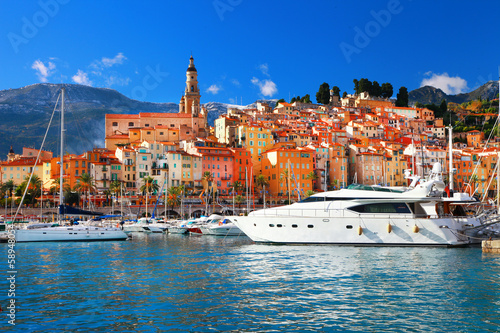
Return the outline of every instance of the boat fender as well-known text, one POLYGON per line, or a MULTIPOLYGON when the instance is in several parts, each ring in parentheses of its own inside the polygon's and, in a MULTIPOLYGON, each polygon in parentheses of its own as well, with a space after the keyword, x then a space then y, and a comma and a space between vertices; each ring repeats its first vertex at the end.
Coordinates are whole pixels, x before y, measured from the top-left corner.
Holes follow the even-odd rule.
POLYGON ((360 226, 358 226, 358 235, 362 235, 363 231, 363 228, 360 226))
POLYGON ((414 233, 418 233, 419 231, 419 227, 416 225, 413 226, 413 231, 414 233))
POLYGON ((219 221, 219 226, 222 226, 223 225, 223 221, 219 221))
POLYGON ((391 233, 392 229, 392 225, 390 223, 387 225, 387 229, 388 233, 391 233))
POLYGON ((116 225, 116 228, 119 228, 120 226, 120 224, 118 222, 116 225))

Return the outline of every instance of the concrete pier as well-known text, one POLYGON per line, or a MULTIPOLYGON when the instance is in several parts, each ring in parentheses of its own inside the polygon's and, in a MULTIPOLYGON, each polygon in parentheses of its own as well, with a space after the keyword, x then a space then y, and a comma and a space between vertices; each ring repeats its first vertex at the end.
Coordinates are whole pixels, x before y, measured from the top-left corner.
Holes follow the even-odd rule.
POLYGON ((485 240, 483 241, 482 242, 482 252, 487 253, 496 253, 500 254, 500 240, 485 240))

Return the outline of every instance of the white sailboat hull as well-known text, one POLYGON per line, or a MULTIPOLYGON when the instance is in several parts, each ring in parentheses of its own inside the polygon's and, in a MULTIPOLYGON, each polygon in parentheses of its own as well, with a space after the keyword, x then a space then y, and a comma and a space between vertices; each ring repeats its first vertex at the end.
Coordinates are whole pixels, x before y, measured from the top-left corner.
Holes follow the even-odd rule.
POLYGON ((40 242, 63 241, 98 241, 121 240, 127 239, 128 237, 123 231, 118 228, 81 227, 49 227, 51 228, 27 229, 23 229, 15 230, 15 236, 16 242, 40 242))

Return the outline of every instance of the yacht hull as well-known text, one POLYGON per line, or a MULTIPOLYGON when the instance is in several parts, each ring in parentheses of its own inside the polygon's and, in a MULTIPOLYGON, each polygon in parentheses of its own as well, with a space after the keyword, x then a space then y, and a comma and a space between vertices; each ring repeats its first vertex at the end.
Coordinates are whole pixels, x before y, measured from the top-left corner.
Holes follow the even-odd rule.
POLYGON ((232 219, 237 226, 249 237, 256 242, 284 244, 326 244, 372 246, 464 246, 470 243, 470 239, 462 234, 462 223, 452 218, 439 218, 435 219, 429 218, 416 219, 406 218, 345 217, 339 218, 329 217, 277 216, 239 216, 232 219))

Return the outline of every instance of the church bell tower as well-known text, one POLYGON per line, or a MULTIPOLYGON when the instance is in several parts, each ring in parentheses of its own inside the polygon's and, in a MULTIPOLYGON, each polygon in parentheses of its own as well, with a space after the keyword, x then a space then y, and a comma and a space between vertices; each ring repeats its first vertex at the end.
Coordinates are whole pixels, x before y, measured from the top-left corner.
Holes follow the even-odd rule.
POLYGON ((181 100, 179 107, 179 113, 187 113, 191 114, 197 118, 200 113, 200 101, 201 97, 198 86, 197 71, 194 64, 194 60, 191 55, 189 66, 186 72, 186 84, 185 93, 181 100))

